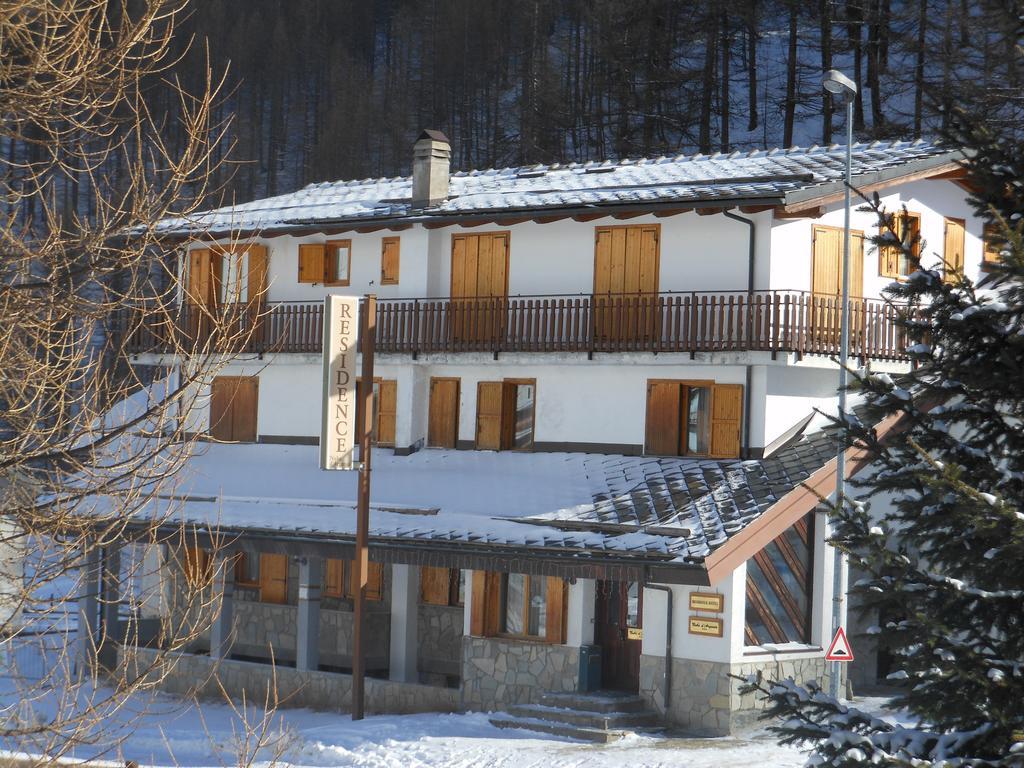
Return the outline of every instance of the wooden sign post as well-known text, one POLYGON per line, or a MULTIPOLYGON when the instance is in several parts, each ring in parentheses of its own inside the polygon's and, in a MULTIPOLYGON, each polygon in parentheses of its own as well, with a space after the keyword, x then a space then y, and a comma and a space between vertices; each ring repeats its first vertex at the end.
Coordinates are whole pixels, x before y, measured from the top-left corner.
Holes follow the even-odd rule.
POLYGON ((352 670, 352 720, 361 720, 364 715, 364 684, 365 676, 364 625, 368 576, 368 541, 372 430, 373 426, 374 364, 376 321, 376 295, 367 295, 364 310, 361 314, 361 335, 362 369, 360 443, 360 468, 357 503, 357 523, 354 565, 355 569, 354 634, 352 670))

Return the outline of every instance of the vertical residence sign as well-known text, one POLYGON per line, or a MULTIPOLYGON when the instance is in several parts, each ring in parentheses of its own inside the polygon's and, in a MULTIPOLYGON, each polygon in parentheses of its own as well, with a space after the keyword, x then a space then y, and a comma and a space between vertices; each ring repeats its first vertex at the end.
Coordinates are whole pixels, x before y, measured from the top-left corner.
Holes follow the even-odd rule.
POLYGON ((323 334, 323 405, 320 441, 320 468, 327 470, 354 470, 354 449, 356 445, 356 408, 357 346, 359 297, 331 295, 325 298, 323 334))

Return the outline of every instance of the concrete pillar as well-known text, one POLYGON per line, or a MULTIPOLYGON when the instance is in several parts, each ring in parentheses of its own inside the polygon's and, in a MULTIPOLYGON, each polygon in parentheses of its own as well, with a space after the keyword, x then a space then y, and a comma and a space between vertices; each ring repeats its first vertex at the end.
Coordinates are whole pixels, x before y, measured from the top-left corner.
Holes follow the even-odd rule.
POLYGON ((473 584, 473 578, 474 570, 463 570, 464 590, 465 597, 464 606, 464 626, 463 633, 464 637, 470 637, 472 634, 472 606, 473 584))
POLYGON ((296 648, 296 668, 300 670, 316 671, 319 665, 320 604, 322 585, 323 561, 320 557, 307 556, 299 561, 299 573, 296 648))
POLYGON ((414 682, 418 681, 417 657, 418 645, 417 628, 419 585, 419 568, 415 566, 394 564, 392 568, 391 610, 390 625, 390 658, 389 677, 392 681, 407 682, 414 682))
POLYGON ((577 578, 574 583, 570 582, 568 593, 566 644, 573 647, 593 644, 595 628, 596 580, 577 578))
POLYGON ((99 641, 100 549, 89 541, 81 560, 77 606, 76 661, 77 674, 83 675, 93 668, 99 641))
POLYGON ((212 588, 216 613, 210 629, 210 657, 217 659, 229 658, 234 635, 233 601, 234 597, 234 553, 219 549, 214 555, 212 588))

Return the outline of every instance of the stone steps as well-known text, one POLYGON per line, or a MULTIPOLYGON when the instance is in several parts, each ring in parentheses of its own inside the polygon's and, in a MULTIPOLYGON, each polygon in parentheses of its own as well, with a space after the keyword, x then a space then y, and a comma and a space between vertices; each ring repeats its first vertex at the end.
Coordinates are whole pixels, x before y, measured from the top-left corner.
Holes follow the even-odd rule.
POLYGON ((489 721, 497 727, 522 729, 599 743, 608 743, 619 739, 630 733, 649 733, 661 731, 659 715, 646 709, 645 703, 639 696, 614 692, 600 692, 591 694, 561 693, 547 693, 542 695, 540 704, 511 705, 506 712, 493 716, 489 721))

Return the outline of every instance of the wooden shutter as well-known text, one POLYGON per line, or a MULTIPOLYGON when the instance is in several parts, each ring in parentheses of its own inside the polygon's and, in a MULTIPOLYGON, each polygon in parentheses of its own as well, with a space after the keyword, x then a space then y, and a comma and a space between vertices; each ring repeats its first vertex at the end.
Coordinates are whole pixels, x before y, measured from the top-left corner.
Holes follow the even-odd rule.
POLYGON ((394 446, 396 438, 397 386, 397 382, 393 380, 384 380, 380 381, 379 400, 377 407, 378 424, 376 433, 378 445, 387 446, 394 446))
POLYGON ((200 547, 186 546, 183 551, 183 561, 182 565, 186 584, 193 588, 203 587, 210 582, 212 575, 212 564, 210 553, 200 547))
POLYGON ((487 623, 486 619, 487 605, 487 571, 477 570, 472 572, 471 586, 470 625, 470 635, 478 637, 485 636, 487 623))
POLYGON ((482 450, 501 450, 501 433, 503 396, 504 386, 502 382, 478 382, 477 401, 477 414, 476 447, 482 450))
POLYGON ((324 596, 342 598, 345 594, 345 571, 346 561, 340 559, 330 558, 325 561, 324 596))
POLYGON ((736 384, 717 384, 712 387, 712 411, 710 456, 718 458, 737 458, 740 453, 740 431, 743 407, 743 386, 736 384))
POLYGON ((816 295, 826 295, 833 296, 838 295, 841 289, 842 230, 833 227, 815 226, 813 230, 812 283, 812 293, 816 295))
POLYGON ((546 642, 553 644, 560 644, 565 642, 566 592, 566 584, 564 580, 557 577, 547 577, 546 592, 546 642))
POLYGON ((263 305, 266 300, 268 264, 268 251, 265 245, 251 245, 246 248, 248 255, 247 293, 249 304, 263 305))
POLYGON ((189 271, 187 285, 187 298, 191 303, 210 307, 214 302, 214 284, 212 268, 212 257, 211 250, 207 248, 198 248, 189 251, 189 271))
POLYGON ((236 377, 215 377, 211 384, 211 390, 209 410, 209 434, 213 439, 228 441, 233 440, 232 405, 235 387, 236 377))
POLYGON ((381 271, 381 276, 380 283, 383 285, 394 284, 399 284, 400 252, 400 237, 383 237, 382 242, 381 271))
POLYGON ((444 448, 457 448, 460 380, 452 378, 431 378, 428 423, 428 446, 444 448))
POLYGON ((678 455, 680 447, 681 389, 680 382, 668 381, 649 381, 647 387, 647 403, 645 453, 656 455, 678 455))
POLYGON ((288 559, 286 555, 262 553, 260 557, 260 602, 282 604, 287 602, 287 583, 288 559))
POLYGON ((325 283, 325 270, 326 248, 325 244, 305 244, 299 245, 298 266, 298 283, 325 283))
POLYGON ((426 604, 448 606, 450 601, 451 585, 451 574, 448 568, 424 566, 420 571, 420 587, 421 601, 426 604))
POLYGON ((241 442, 257 442, 258 383, 258 377, 238 377, 231 408, 232 416, 232 435, 230 439, 241 442))
POLYGON ((945 282, 952 283, 957 275, 962 275, 964 267, 965 221, 961 219, 946 217, 945 222, 943 259, 944 263, 943 277, 945 282))
MULTIPOLYGON (((378 601, 383 599, 383 563, 368 561, 366 596, 366 600, 378 601)), ((357 583, 356 572, 356 561, 343 561, 349 567, 345 584, 345 596, 355 600, 357 583)))

